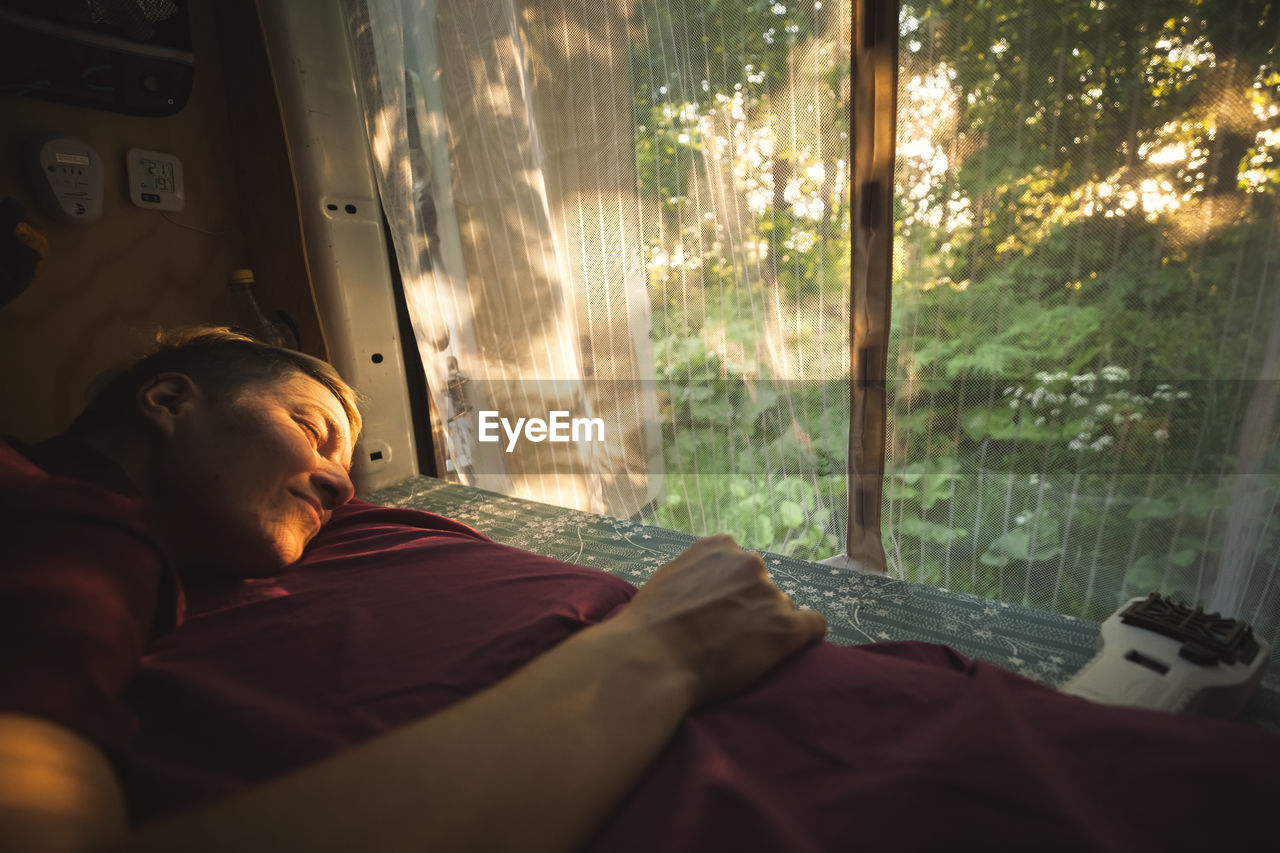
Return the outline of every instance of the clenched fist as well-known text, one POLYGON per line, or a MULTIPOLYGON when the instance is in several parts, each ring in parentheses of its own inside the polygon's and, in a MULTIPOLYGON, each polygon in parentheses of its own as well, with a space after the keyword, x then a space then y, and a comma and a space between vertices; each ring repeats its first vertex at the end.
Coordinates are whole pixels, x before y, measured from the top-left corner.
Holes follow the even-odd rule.
POLYGON ((825 618, 815 611, 799 610, 771 581, 759 556, 740 549, 727 534, 704 538, 655 572, 618 617, 656 638, 670 655, 671 659, 693 678, 695 705, 717 700, 741 691, 798 649, 822 639, 827 627, 825 618))

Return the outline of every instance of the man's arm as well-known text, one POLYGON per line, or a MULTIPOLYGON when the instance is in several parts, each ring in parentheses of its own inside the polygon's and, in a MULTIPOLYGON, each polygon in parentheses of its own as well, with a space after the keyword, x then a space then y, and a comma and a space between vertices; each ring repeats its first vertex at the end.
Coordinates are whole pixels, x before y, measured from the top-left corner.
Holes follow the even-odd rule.
POLYGON ((126 824, 124 801, 110 765, 95 744, 66 728, 32 715, 0 712, 0 851, 30 851, 36 853, 86 850, 125 833, 126 824))
POLYGON ((760 559, 737 548, 726 536, 702 540, 658 571, 616 618, 580 632, 494 687, 445 711, 223 803, 157 825, 120 841, 117 850, 399 850, 403 849, 572 850, 584 844, 627 793, 693 707, 740 692, 796 650, 822 637, 826 622, 813 611, 798 611, 770 582, 760 559))

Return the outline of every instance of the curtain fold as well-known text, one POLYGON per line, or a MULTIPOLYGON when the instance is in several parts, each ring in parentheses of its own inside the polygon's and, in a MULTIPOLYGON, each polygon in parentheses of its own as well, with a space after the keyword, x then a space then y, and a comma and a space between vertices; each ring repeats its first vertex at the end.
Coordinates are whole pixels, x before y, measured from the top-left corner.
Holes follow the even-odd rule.
POLYGON ((618 97, 618 78, 626 90, 626 28, 619 23, 624 48, 584 51, 583 5, 521 10, 512 2, 450 3, 374 0, 347 3, 352 40, 365 73, 360 82, 374 159, 418 342, 447 440, 447 468, 462 482, 560 505, 627 517, 650 500, 649 475, 661 471, 652 436, 656 414, 642 371, 648 346, 648 305, 605 283, 635 279, 642 267, 634 222, 634 175, 629 100, 618 97), (599 441, 508 440, 500 428, 484 429, 483 413, 515 423, 521 419, 601 421, 606 426, 599 441), (585 72, 593 77, 581 110, 563 111, 554 80, 585 72), (604 301, 605 310, 585 311, 583 306, 604 301))

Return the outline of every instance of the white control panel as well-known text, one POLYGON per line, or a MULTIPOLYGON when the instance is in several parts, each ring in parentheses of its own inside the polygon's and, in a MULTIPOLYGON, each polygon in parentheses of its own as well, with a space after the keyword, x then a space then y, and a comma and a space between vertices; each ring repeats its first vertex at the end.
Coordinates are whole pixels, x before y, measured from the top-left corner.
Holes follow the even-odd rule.
POLYGON ((89 143, 66 136, 47 140, 35 149, 35 168, 38 173, 36 183, 40 193, 42 205, 50 215, 66 223, 89 224, 97 221, 102 214, 104 168, 101 158, 89 143))
POLYGON ((182 210, 185 205, 181 162, 175 155, 134 148, 126 152, 127 174, 130 197, 133 203, 142 208, 173 211, 182 210))
POLYGON ((1239 713, 1259 684, 1270 655, 1270 646, 1244 623, 1179 604, 1155 593, 1144 599, 1135 597, 1102 624, 1098 642, 1099 654, 1062 687, 1063 692, 1109 704, 1128 705, 1196 715, 1231 717, 1239 713))

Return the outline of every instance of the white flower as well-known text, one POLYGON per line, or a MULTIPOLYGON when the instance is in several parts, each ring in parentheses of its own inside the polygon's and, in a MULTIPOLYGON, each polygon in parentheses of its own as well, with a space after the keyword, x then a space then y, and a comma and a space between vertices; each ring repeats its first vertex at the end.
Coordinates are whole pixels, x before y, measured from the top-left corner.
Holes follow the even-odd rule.
POLYGON ((801 190, 801 183, 798 178, 794 178, 787 183, 782 194, 785 201, 794 205, 800 202, 802 197, 801 190))
POLYGON ((1165 429, 1156 429, 1152 434, 1153 439, 1162 442, 1168 440, 1169 434, 1165 429))
POLYGON ((1102 435, 1091 444, 1089 447, 1095 451, 1100 451, 1109 446, 1113 443, 1113 438, 1109 435, 1102 435))
POLYGON ((813 231, 803 230, 794 233, 791 241, 798 252, 807 252, 816 244, 816 236, 813 231))
POLYGON ((801 200, 793 203, 793 212, 795 216, 807 218, 816 221, 821 220, 826 208, 825 204, 820 198, 814 197, 807 200, 801 200))

